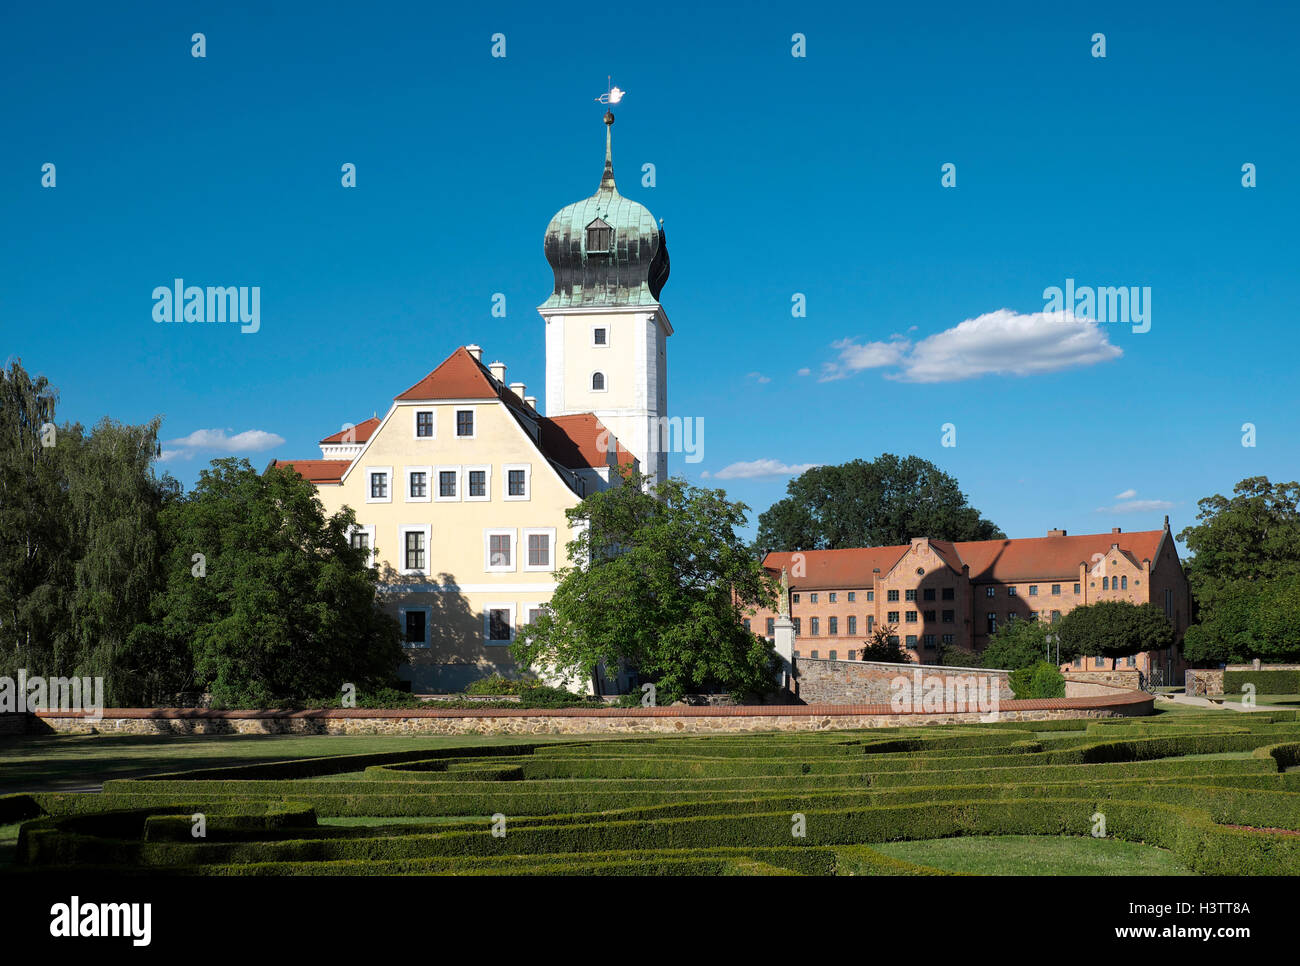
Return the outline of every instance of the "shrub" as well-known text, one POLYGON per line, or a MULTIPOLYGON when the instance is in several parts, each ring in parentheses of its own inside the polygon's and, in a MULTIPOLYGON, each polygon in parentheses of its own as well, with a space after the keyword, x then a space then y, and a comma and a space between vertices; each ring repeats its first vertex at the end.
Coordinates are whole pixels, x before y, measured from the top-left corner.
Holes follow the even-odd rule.
POLYGON ((1257 694, 1300 694, 1300 670, 1270 670, 1266 668, 1261 670, 1235 671, 1224 671, 1224 692, 1230 694, 1244 693, 1244 684, 1253 684, 1257 694))
POLYGON ((1009 684, 1017 699, 1030 699, 1064 697, 1064 678, 1057 667, 1049 662, 1043 661, 1033 665, 1014 670, 1009 677, 1009 684))

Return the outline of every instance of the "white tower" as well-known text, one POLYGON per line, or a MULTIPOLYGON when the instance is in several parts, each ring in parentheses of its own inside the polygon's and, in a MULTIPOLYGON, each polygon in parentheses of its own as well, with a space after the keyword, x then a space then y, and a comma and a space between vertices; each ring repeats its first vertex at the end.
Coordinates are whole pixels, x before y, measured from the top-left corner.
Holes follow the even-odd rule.
POLYGON ((641 463, 642 471, 657 482, 667 478, 666 425, 666 340, 673 330, 658 298, 670 270, 664 231, 645 207, 620 195, 614 181, 611 151, 612 113, 606 112, 606 163, 598 191, 592 196, 561 209, 548 225, 543 246, 555 277, 553 294, 538 308, 546 324, 546 415, 551 417, 591 411, 641 463))

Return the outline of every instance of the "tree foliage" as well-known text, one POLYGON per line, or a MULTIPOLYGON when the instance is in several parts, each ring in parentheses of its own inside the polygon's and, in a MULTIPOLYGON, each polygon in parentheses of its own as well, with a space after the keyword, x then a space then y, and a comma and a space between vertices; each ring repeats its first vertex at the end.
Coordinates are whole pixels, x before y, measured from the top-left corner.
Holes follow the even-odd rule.
POLYGON ((898 638, 896 626, 883 624, 877 626, 862 647, 859 658, 864 661, 906 664, 911 662, 910 654, 898 638))
POLYGON ((135 427, 104 418, 87 434, 79 423, 54 425, 57 394, 43 376, 31 377, 15 359, 0 378, 0 527, 6 535, 0 560, 0 672, 11 675, 19 669, 44 677, 103 676, 106 699, 114 703, 139 703, 149 697, 160 666, 158 657, 136 633, 137 625, 147 617, 151 597, 157 585, 160 552, 159 511, 179 490, 171 476, 156 477, 150 466, 157 455, 159 418, 135 427))
MULTIPOLYGON (((1031 667, 1048 660, 1055 661, 1058 653, 1055 629, 1060 626, 1037 621, 1018 619, 1001 624, 991 637, 981 655, 982 666, 987 669, 1016 670, 1031 667)), ((1070 651, 1068 646, 1062 643, 1060 649, 1060 661, 1065 662, 1071 660, 1077 655, 1070 651)))
POLYGON ((1161 609, 1150 603, 1136 604, 1126 601, 1113 600, 1077 607, 1065 614, 1052 628, 1061 636, 1062 660, 1079 655, 1108 657, 1112 659, 1172 646, 1175 640, 1173 626, 1161 609))
POLYGON ((588 496, 567 514, 577 536, 568 546, 570 564, 557 572, 558 585, 547 608, 512 644, 512 653, 521 664, 565 676, 590 679, 599 667, 634 666, 641 677, 655 683, 658 703, 671 703, 686 693, 721 687, 739 697, 766 693, 774 684, 775 655, 769 642, 745 629, 743 619, 761 606, 774 607, 776 587, 736 532, 745 525, 747 506, 727 501, 724 491, 696 488, 675 477, 648 489, 644 476, 625 468, 618 486, 588 496))
POLYGON ((1004 538, 1004 534, 969 505, 956 480, 928 461, 912 455, 902 459, 887 453, 873 461, 855 460, 841 465, 814 467, 789 482, 786 496, 759 516, 758 547, 764 552, 900 545, 917 536, 956 541, 1004 538))
POLYGON ((367 563, 367 551, 351 547, 347 533, 356 520, 350 508, 327 517, 310 483, 283 467, 258 474, 245 460, 220 459, 201 472, 195 489, 163 510, 161 521, 167 540, 163 566, 164 587, 154 602, 152 624, 143 632, 162 649, 186 647, 192 657, 193 681, 224 705, 263 705, 336 695, 346 683, 365 691, 391 684, 402 655, 397 622, 375 609, 374 600, 378 575, 367 563))
POLYGON ((1300 634, 1297 630, 1300 597, 1300 482, 1272 483, 1265 477, 1251 477, 1238 482, 1231 498, 1217 494, 1199 501, 1198 523, 1183 530, 1179 535, 1193 554, 1185 569, 1195 601, 1197 620, 1186 632, 1184 650, 1188 659, 1196 663, 1262 660, 1286 661, 1300 658, 1300 634))

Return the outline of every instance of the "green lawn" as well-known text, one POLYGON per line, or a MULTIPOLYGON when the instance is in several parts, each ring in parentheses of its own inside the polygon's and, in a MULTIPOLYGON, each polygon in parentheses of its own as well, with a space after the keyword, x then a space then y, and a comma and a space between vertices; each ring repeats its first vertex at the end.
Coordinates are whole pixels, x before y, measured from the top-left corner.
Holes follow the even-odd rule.
POLYGON ((946 838, 874 845, 875 850, 895 858, 951 872, 978 875, 1040 875, 1047 867, 1056 875, 1152 875, 1169 876, 1194 875, 1171 852, 1150 846, 1111 839, 1072 837, 1007 835, 1001 836, 946 838))

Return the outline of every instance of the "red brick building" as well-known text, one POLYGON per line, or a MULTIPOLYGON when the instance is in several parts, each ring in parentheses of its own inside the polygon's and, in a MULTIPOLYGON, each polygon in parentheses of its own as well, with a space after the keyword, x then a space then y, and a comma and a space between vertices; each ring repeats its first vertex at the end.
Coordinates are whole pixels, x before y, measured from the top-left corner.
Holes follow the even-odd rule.
MULTIPOLYGON (((861 645, 878 626, 892 625, 916 662, 939 663, 943 647, 951 645, 977 653, 984 649, 992 632, 1009 620, 1055 621, 1075 607, 1104 600, 1152 603, 1162 608, 1174 625, 1177 644, 1171 649, 1120 659, 1117 666, 1135 668, 1166 682, 1176 682, 1182 675, 1181 641, 1189 620, 1190 594, 1166 516, 1164 529, 1124 534, 1118 527, 1109 533, 1070 536, 1063 530, 1051 530, 1046 537, 962 542, 914 538, 909 545, 855 549, 769 553, 763 563, 774 575, 786 570, 790 587, 789 612, 796 628, 795 656, 856 661, 861 645)), ((762 610, 751 619, 752 630, 772 639, 775 613, 762 610)), ((1074 662, 1075 670, 1110 667, 1111 661, 1091 657, 1074 662)))

